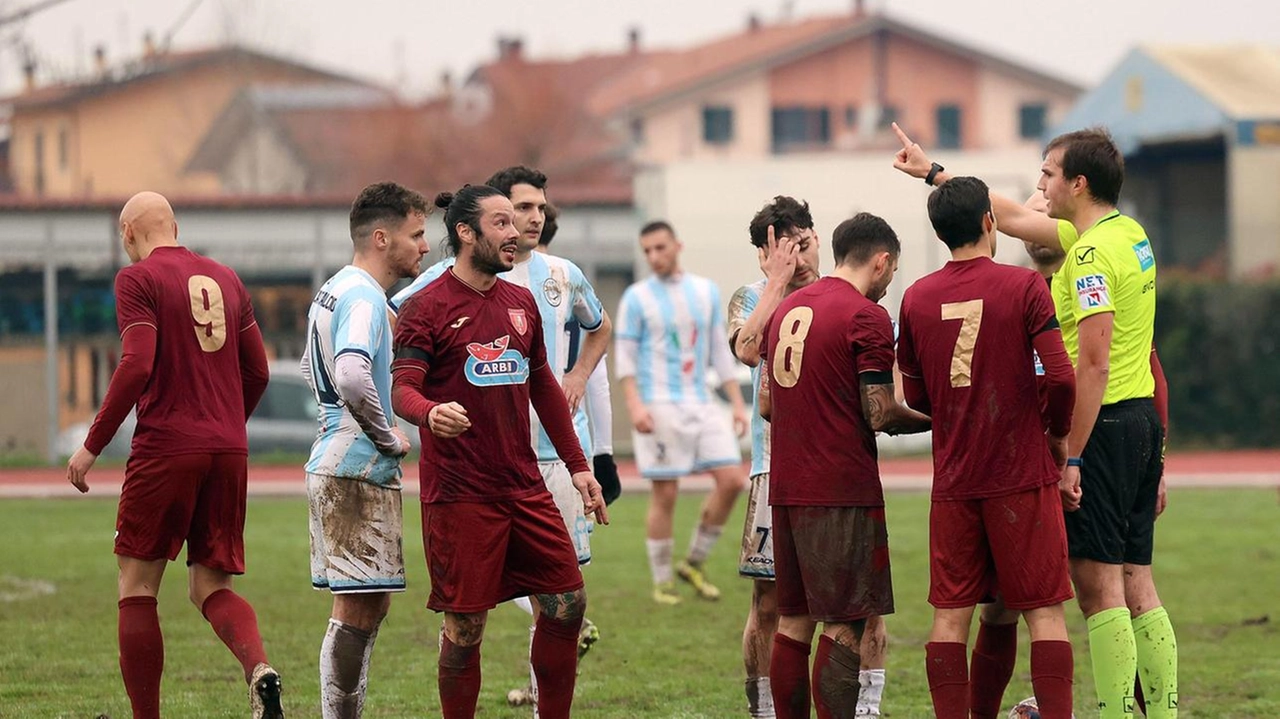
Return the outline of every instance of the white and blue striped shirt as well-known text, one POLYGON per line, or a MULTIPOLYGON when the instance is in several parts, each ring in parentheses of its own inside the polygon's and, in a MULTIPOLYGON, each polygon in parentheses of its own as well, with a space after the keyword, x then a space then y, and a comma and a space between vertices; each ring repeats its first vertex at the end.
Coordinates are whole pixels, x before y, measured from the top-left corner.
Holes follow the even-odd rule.
POLYGON ((398 487, 401 474, 399 458, 381 454, 342 402, 335 382, 337 358, 346 353, 358 353, 370 359, 372 376, 386 418, 392 419, 390 366, 392 359, 392 342, 385 291, 365 270, 348 265, 325 282, 314 298, 308 314, 307 343, 302 360, 303 368, 318 402, 319 432, 305 468, 308 473, 361 480, 382 486, 398 487))
MULTIPOLYGON (((549 362, 558 382, 563 380, 563 376, 577 360, 583 330, 590 332, 599 328, 603 321, 603 306, 582 271, 570 260, 533 251, 528 261, 515 265, 511 270, 498 276, 529 289, 538 304, 549 362)), ((455 258, 448 258, 427 269, 410 285, 392 297, 389 304, 396 311, 413 294, 433 281, 454 264, 455 258)), ((536 412, 531 410, 531 441, 540 462, 559 461, 559 456, 537 417, 536 412)), ((593 456, 590 426, 584 401, 573 416, 575 429, 586 457, 593 456)))
POLYGON ((666 278, 654 275, 627 288, 621 300, 616 326, 615 366, 618 378, 634 376, 642 402, 648 404, 656 402, 680 404, 712 402, 712 396, 708 387, 706 370, 713 366, 722 382, 733 380, 735 363, 728 346, 725 320, 718 287, 708 279, 687 273, 680 273, 666 278))

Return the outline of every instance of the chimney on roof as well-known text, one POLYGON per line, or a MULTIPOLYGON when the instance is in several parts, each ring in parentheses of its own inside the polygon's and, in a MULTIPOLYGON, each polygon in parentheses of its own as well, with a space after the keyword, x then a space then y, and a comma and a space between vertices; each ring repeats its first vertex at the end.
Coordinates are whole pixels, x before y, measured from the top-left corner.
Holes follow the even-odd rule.
POLYGON ((523 40, 519 37, 511 37, 499 36, 498 41, 499 61, 521 61, 523 58, 523 40))
POLYGON ((23 60, 22 68, 24 79, 24 92, 30 92, 34 90, 36 86, 36 73, 37 65, 34 57, 28 57, 23 60))
POLYGON ((753 12, 748 15, 747 24, 747 28, 749 32, 756 32, 761 28, 762 22, 760 16, 756 13, 753 12))
POLYGON ((143 58, 147 60, 154 58, 157 54, 157 47, 152 32, 149 30, 143 34, 143 58))
POLYGON ((631 26, 628 31, 628 51, 633 54, 640 52, 641 32, 639 26, 631 26))
POLYGON ((853 5, 853 13, 855 17, 860 17, 864 15, 866 11, 865 6, 866 5, 865 0, 854 0, 853 5))
POLYGON ((100 44, 95 46, 94 51, 94 63, 95 73, 100 77, 105 77, 108 73, 105 46, 100 44))
POLYGON ((453 93, 453 82, 451 73, 447 68, 440 73, 440 92, 443 97, 451 97, 453 93))

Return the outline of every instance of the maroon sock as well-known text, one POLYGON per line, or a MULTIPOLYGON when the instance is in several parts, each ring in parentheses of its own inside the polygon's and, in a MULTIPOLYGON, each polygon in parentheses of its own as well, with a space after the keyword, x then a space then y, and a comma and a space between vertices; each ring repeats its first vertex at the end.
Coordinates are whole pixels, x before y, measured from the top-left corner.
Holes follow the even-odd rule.
POLYGON ((442 636, 438 670, 438 688, 441 701, 441 712, 444 719, 472 719, 475 714, 481 682, 480 645, 466 646, 455 645, 447 636, 442 636))
POLYGON ((995 719, 1000 714, 1004 694, 1014 671, 1017 652, 1017 624, 990 624, 981 621, 970 661, 969 681, 970 701, 970 711, 972 719, 995 719))
POLYGON ((813 701, 818 719, 831 719, 855 716, 860 689, 859 675, 861 660, 857 652, 840 644, 824 633, 819 639, 812 670, 812 687, 813 701))
POLYGON ((774 637, 769 670, 770 681, 776 715, 777 719, 808 719, 810 706, 809 665, 811 646, 776 632, 774 637))
POLYGON ((926 646, 926 671, 936 719, 968 719, 969 713, 968 706, 969 692, 966 644, 957 642, 928 642, 926 646))
POLYGON ((1074 669, 1072 647, 1069 641, 1032 641, 1031 646, 1031 655, 1030 659, 1033 689, 1041 719, 1071 719, 1073 708, 1073 677, 1074 669))
POLYGON ((267 663, 267 658, 260 635, 255 612, 249 603, 229 589, 222 589, 209 594, 202 607, 202 613, 217 635, 231 651, 242 666, 246 682, 250 679, 254 668, 260 663, 267 663))
POLYGON ((126 690, 132 706, 134 719, 160 719, 160 682, 163 669, 164 655, 163 639, 159 623, 156 598, 145 596, 133 596, 119 600, 118 636, 121 670, 126 690))
POLYGON ((537 683, 538 716, 544 719, 568 719, 572 705, 577 669, 578 636, 582 625, 581 616, 571 622, 556 620, 540 612, 536 621, 531 651, 530 660, 537 683))

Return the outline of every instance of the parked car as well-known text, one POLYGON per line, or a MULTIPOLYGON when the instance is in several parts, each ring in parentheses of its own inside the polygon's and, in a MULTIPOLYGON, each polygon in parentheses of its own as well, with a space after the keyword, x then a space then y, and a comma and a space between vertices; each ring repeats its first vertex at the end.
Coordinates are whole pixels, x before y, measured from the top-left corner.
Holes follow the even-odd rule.
MULTIPOLYGON (((298 359, 272 361, 269 365, 270 381, 266 391, 246 427, 250 453, 282 452, 303 454, 309 452, 316 437, 318 405, 301 372, 298 359)), ((118 432, 101 454, 105 457, 128 457, 137 418, 132 411, 122 424, 118 432)), ((60 451, 65 455, 71 455, 83 442, 89 431, 89 423, 79 423, 63 431, 59 439, 60 451)), ((417 429, 402 421, 398 422, 409 437, 416 453, 419 443, 417 429)))

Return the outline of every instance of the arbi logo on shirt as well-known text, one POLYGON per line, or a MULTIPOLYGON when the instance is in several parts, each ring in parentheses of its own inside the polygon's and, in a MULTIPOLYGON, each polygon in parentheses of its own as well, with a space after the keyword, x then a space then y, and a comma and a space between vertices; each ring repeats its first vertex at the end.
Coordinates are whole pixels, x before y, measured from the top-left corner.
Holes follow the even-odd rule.
POLYGON ((529 375, 529 361, 517 351, 509 348, 510 335, 506 335, 487 343, 472 342, 465 346, 469 356, 465 364, 465 375, 470 383, 476 386, 513 385, 526 383, 529 375))

